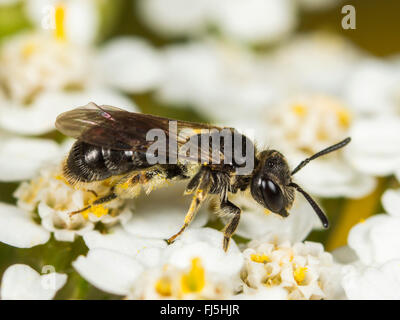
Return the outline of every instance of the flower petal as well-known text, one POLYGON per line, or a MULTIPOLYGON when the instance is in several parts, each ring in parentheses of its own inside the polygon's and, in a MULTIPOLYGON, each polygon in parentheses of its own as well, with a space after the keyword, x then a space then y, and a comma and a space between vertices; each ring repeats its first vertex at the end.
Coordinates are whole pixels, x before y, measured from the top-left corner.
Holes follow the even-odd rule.
POLYGON ((350 198, 359 198, 368 194, 374 189, 376 182, 374 178, 365 174, 359 172, 342 159, 329 158, 329 159, 314 160, 311 166, 307 166, 296 174, 296 179, 303 188, 315 196, 332 198, 344 196, 350 198))
POLYGON ((79 274, 88 281, 101 290, 118 295, 127 295, 135 280, 143 270, 143 267, 140 263, 128 256, 111 250, 98 248, 89 251, 86 257, 80 256, 72 264, 79 274))
MULTIPOLYGON (((149 196, 144 195, 140 196, 135 203, 135 207, 133 210, 132 218, 123 224, 124 229, 132 235, 148 238, 166 239, 178 232, 184 221, 185 214, 190 206, 191 197, 183 196, 186 183, 176 183, 175 185, 169 186, 165 189, 161 190, 155 190, 149 196)), ((208 219, 207 209, 204 204, 201 210, 197 213, 196 217, 189 227, 200 227, 205 225, 208 219)))
POLYGON ((0 181, 18 181, 32 178, 47 160, 56 158, 60 153, 60 148, 54 141, 45 139, 10 137, 6 136, 0 138, 0 181))
POLYGON ((360 120, 354 123, 349 134, 352 138, 352 141, 346 149, 344 153, 349 162, 356 168, 361 171, 370 174, 381 176, 387 175, 392 173, 399 167, 400 159, 400 150, 398 146, 400 145, 400 118, 394 117, 381 116, 372 119, 360 120))
POLYGON ((132 257, 136 256, 141 250, 148 248, 165 248, 167 245, 165 241, 156 239, 147 239, 131 235, 125 231, 121 227, 117 227, 109 231, 110 232, 106 234, 102 234, 97 231, 92 231, 87 233, 82 236, 84 240, 89 249, 103 248, 104 249, 113 250, 132 257))
POLYGON ((24 211, 18 207, 2 203, 0 203, 0 241, 14 247, 23 248, 30 248, 34 246, 46 243, 50 237, 50 233, 41 226, 35 223, 28 212, 24 211))
POLYGON ((223 240, 223 233, 214 229, 208 228, 199 228, 185 231, 178 239, 165 250, 164 255, 167 263, 182 268, 188 268, 193 258, 199 257, 208 272, 214 273, 223 278, 234 279, 238 277, 244 260, 243 256, 233 240, 232 239, 227 252, 224 252, 222 248, 223 240))
POLYGON ((303 241, 305 238, 314 227, 320 225, 319 220, 308 203, 303 199, 297 198, 289 216, 290 217, 284 218, 271 212, 265 213, 266 210, 252 199, 245 197, 235 197, 230 200, 240 207, 244 208, 242 213, 240 222, 236 234, 249 239, 256 239, 277 237, 293 242, 303 241))
POLYGON ((386 214, 379 214, 369 218, 364 222, 358 224, 351 229, 348 238, 348 245, 355 251, 362 262, 367 265, 377 264, 381 264, 393 259, 400 259, 400 238, 398 235, 398 230, 400 230, 400 219, 396 217, 392 217, 386 214))
POLYGON ((383 195, 381 200, 384 208, 389 215, 400 218, 400 190, 387 190, 383 195))
POLYGON ((41 275, 29 266, 21 264, 16 264, 11 266, 4 272, 1 285, 1 293, 0 295, 3 300, 49 300, 53 298, 58 290, 65 285, 67 278, 67 274, 53 273, 41 275))
POLYGON ((216 22, 225 34, 239 40, 253 42, 265 42, 276 41, 289 33, 296 26, 296 10, 294 1, 282 0, 272 0, 268 1, 260 0, 250 0, 244 1, 238 0, 221 1, 216 7, 215 13, 216 17, 216 22))
POLYGON ((344 274, 342 284, 348 298, 348 299, 365 300, 400 300, 400 260, 393 260, 378 268, 368 268, 364 270, 350 266, 346 267, 344 270, 344 274))
POLYGON ((209 10, 210 0, 197 0, 193 1, 187 0, 140 0, 138 4, 139 17, 152 29, 166 36, 174 36, 190 34, 194 34, 205 29, 209 10))
POLYGON ((55 91, 47 91, 39 95, 31 105, 27 107, 17 106, 19 105, 9 106, 7 101, 0 106, 0 127, 12 132, 29 135, 39 135, 55 129, 54 124, 56 117, 61 113, 79 106, 85 105, 91 101, 101 105, 105 104, 110 105, 114 105, 129 111, 135 111, 134 105, 131 100, 112 90, 100 87, 95 87, 79 92, 55 91))
POLYGON ((108 42, 101 50, 98 59, 98 67, 101 73, 101 77, 110 84, 125 91, 132 92, 141 92, 149 90, 153 88, 158 84, 162 77, 162 65, 161 56, 147 43, 142 39, 131 37, 121 37, 108 42))

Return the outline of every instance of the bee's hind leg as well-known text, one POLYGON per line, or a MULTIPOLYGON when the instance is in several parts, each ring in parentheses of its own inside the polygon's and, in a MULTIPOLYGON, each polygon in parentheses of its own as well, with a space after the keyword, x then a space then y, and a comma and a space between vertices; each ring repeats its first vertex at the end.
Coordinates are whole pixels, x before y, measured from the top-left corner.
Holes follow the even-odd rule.
POLYGON ((224 251, 228 250, 230 240, 232 236, 236 230, 239 223, 241 211, 242 210, 228 200, 226 199, 225 201, 221 202, 220 209, 225 213, 232 216, 231 220, 230 221, 225 227, 223 231, 224 231, 223 247, 224 251))
POLYGON ((114 188, 112 188, 109 194, 105 195, 105 196, 100 198, 96 200, 91 204, 79 210, 75 211, 69 213, 70 216, 72 216, 76 214, 81 213, 92 208, 94 206, 110 202, 115 199, 117 198, 117 194, 114 193, 114 188))
POLYGON ((202 167, 199 172, 195 175, 189 183, 186 189, 185 193, 187 194, 192 193, 196 189, 194 196, 189 209, 185 217, 184 223, 180 230, 174 235, 166 240, 169 244, 173 242, 186 228, 191 222, 195 216, 204 200, 206 199, 212 183, 211 174, 210 170, 206 167, 202 167))

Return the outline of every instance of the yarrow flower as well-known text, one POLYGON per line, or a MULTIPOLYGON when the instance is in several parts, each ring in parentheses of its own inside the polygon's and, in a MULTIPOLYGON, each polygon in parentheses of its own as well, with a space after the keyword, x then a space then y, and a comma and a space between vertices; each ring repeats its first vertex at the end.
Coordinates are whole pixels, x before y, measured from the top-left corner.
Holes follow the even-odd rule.
POLYGON ((348 247, 342 248, 336 253, 340 259, 348 263, 342 270, 343 277, 342 284, 345 292, 348 299, 399 299, 400 281, 400 237, 398 231, 400 224, 399 212, 400 198, 400 194, 399 190, 388 190, 383 194, 382 201, 383 207, 389 213, 375 215, 361 222, 353 227, 350 232, 348 238, 348 247))
POLYGON ((197 299, 227 299, 231 298, 233 291, 231 282, 219 280, 218 277, 212 277, 212 274, 207 274, 200 258, 192 258, 191 265, 188 270, 178 268, 167 264, 145 271, 139 278, 133 287, 132 291, 127 297, 127 299, 142 299, 146 300, 151 299, 186 299, 190 300, 197 299))
POLYGON ((340 294, 340 286, 337 285, 337 270, 339 267, 334 261, 330 253, 324 251, 321 244, 313 242, 296 243, 292 245, 289 241, 285 241, 277 243, 272 241, 268 242, 252 241, 244 251, 245 262, 244 267, 241 273, 241 277, 245 284, 243 288, 243 293, 250 296, 254 294, 259 294, 258 290, 265 291, 272 289, 278 294, 278 298, 289 299, 336 299, 340 294), (276 290, 276 288, 283 289, 285 293, 281 290, 276 290))
POLYGON ((76 235, 81 235, 92 229, 97 222, 101 222, 106 225, 111 225, 122 219, 128 219, 130 213, 119 214, 122 204, 122 200, 117 200, 108 205, 97 205, 79 214, 70 214, 73 212, 84 208, 93 202, 99 195, 103 195, 108 192, 110 187, 107 183, 97 184, 88 190, 74 188, 62 177, 60 165, 53 165, 41 170, 40 175, 28 182, 23 182, 14 194, 17 199, 17 207, 0 203, 1 215, 3 231, 0 235, 0 240, 10 245, 21 247, 30 247, 47 242, 51 233, 54 233, 55 238, 60 241, 73 241, 76 235), (7 227, 11 223, 16 224, 11 228, 7 227), (14 230, 22 230, 16 234, 14 230))
MULTIPOLYGON (((279 149, 288 159, 293 166, 323 149, 340 141, 349 135, 349 130, 354 121, 352 111, 348 108, 341 101, 329 96, 321 95, 304 95, 289 99, 281 104, 267 111, 266 122, 269 129, 261 141, 279 149)), ((303 169, 296 175, 296 179, 314 195, 326 197, 344 196, 356 198, 364 196, 373 190, 375 182, 372 177, 362 173, 356 167, 352 167, 348 160, 343 155, 343 150, 313 161, 313 165, 303 169)))
POLYGON ((6 269, 2 277, 0 289, 0 298, 3 300, 48 300, 53 299, 57 291, 64 286, 67 280, 67 275, 53 272, 48 274, 41 275, 36 271, 27 265, 19 264, 14 264, 6 269))
POLYGON ((206 32, 209 26, 215 26, 220 30, 223 36, 240 41, 252 43, 267 43, 276 41, 288 35, 294 28, 297 22, 296 15, 296 11, 297 7, 295 2, 290 0, 274 0, 266 1, 260 0, 238 1, 229 1, 221 0, 216 2, 207 0, 194 1, 180 0, 171 0, 167 1, 153 0, 138 1, 137 9, 140 11, 140 16, 147 25, 154 30, 165 36, 197 35, 206 32))
POLYGON ((227 253, 222 250, 223 233, 213 229, 207 228, 187 229, 173 244, 168 246, 164 241, 130 235, 121 228, 115 228, 108 234, 102 235, 95 231, 85 235, 84 239, 89 248, 88 255, 79 257, 73 263, 74 268, 86 279, 101 290, 135 299, 152 298, 225 298, 240 288, 239 273, 243 263, 243 256, 234 242, 231 243, 227 253))
POLYGON ((118 105, 134 111, 133 104, 130 100, 114 90, 109 88, 99 81, 92 61, 95 56, 93 51, 86 47, 79 46, 67 41, 60 41, 44 33, 34 31, 17 35, 7 40, 0 49, 0 80, 3 99, 0 99, 0 127, 8 131, 19 134, 38 135, 54 130, 54 119, 61 113, 77 105, 83 105, 90 101, 100 101, 104 104, 118 105))

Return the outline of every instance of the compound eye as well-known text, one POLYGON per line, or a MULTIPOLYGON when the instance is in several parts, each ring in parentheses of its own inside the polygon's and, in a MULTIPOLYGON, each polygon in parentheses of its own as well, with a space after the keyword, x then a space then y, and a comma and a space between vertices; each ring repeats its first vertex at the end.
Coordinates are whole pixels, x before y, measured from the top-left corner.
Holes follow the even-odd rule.
POLYGON ((284 201, 282 193, 279 187, 272 181, 268 179, 262 179, 260 185, 262 195, 265 203, 268 208, 272 211, 276 213, 278 213, 282 210, 284 205, 284 201))

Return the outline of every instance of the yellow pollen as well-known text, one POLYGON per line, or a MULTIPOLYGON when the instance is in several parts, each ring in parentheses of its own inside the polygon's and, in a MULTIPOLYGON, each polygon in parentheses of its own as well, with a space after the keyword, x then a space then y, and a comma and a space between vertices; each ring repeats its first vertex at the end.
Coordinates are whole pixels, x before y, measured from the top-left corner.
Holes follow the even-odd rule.
POLYGON ((127 190, 128 189, 130 185, 129 181, 126 182, 119 185, 117 186, 120 188, 124 190, 127 190))
POLYGON ((359 221, 359 223, 365 223, 366 220, 363 218, 362 217, 359 221))
POLYGON ((307 269, 307 267, 298 267, 294 270, 293 274, 294 278, 298 285, 302 285, 300 284, 305 280, 307 269))
POLYGON ((26 44, 25 44, 22 49, 21 52, 24 59, 28 59, 36 50, 37 48, 35 43, 31 42, 26 44))
POLYGON ((271 214, 271 211, 267 210, 269 209, 264 209, 264 214, 268 215, 271 214))
POLYGON ((55 38, 62 41, 66 40, 66 36, 64 23, 65 19, 65 9, 64 5, 60 3, 56 6, 55 11, 55 38))
POLYGON ((171 296, 172 292, 172 287, 171 282, 168 278, 164 277, 162 278, 161 278, 156 282, 155 287, 156 292, 160 294, 162 296, 171 296))
POLYGON ((340 125, 346 128, 349 127, 351 120, 351 115, 349 111, 343 108, 338 108, 336 111, 336 112, 340 125))
POLYGON ((63 175, 56 175, 55 178, 56 180, 60 180, 61 181, 67 185, 70 186, 70 184, 67 180, 63 175))
POLYGON ((97 206, 93 206, 86 210, 82 212, 81 211, 82 216, 86 219, 88 219, 89 214, 91 213, 100 218, 101 217, 108 214, 109 213, 109 209, 104 207, 103 205, 95 205, 97 206))
POLYGON ((254 262, 261 263, 265 263, 270 261, 268 260, 270 260, 268 256, 264 254, 260 255, 256 254, 253 254, 250 256, 252 261, 254 262))
POLYGON ((191 262, 191 268, 188 273, 182 275, 181 280, 181 289, 183 293, 192 293, 199 292, 204 288, 205 284, 205 271, 203 267, 202 266, 200 258, 194 258, 191 262))
POLYGON ((303 105, 297 104, 292 106, 292 112, 296 114, 297 116, 302 117, 306 115, 307 113, 307 109, 303 105))

